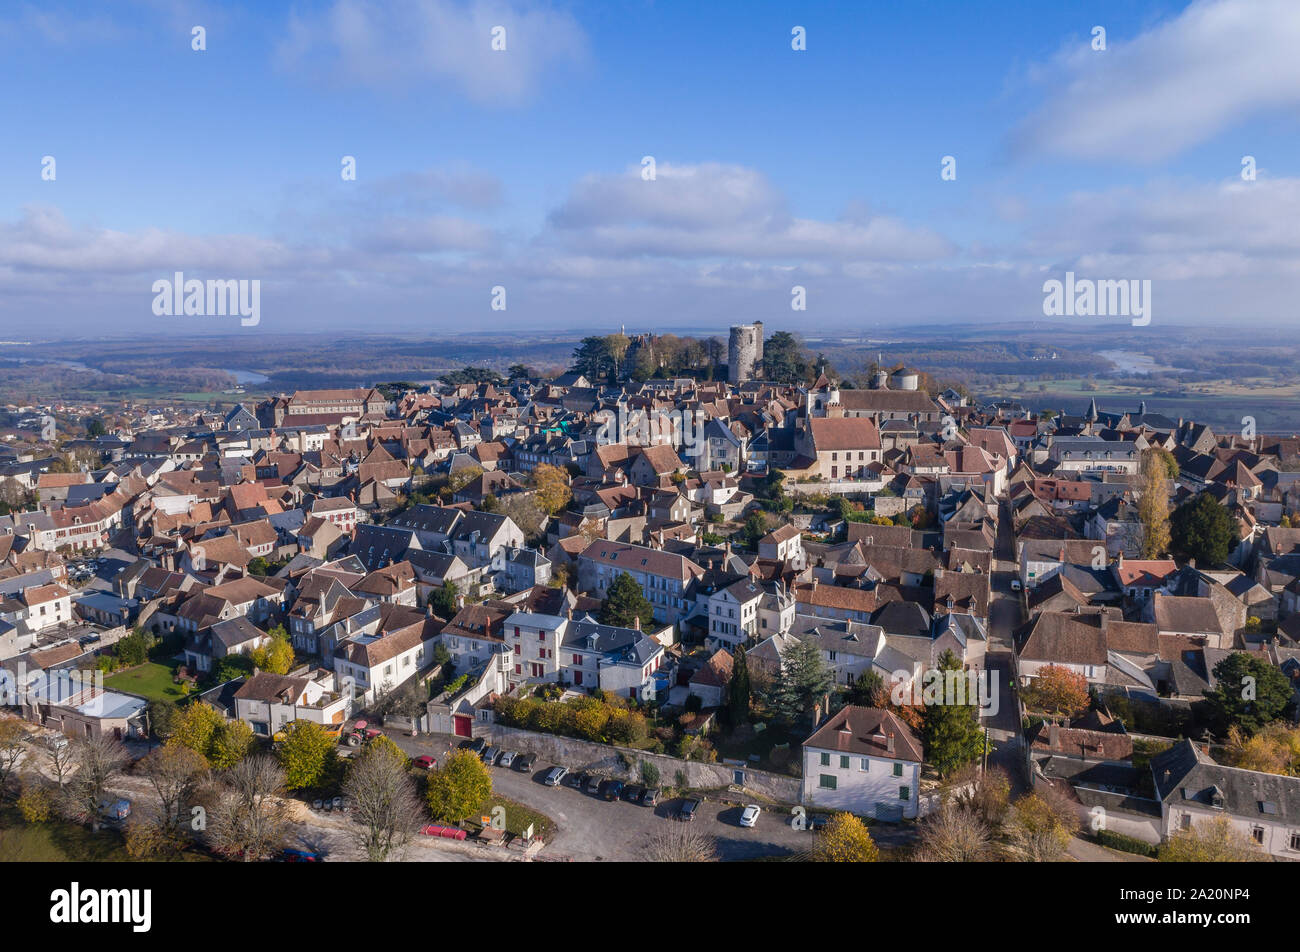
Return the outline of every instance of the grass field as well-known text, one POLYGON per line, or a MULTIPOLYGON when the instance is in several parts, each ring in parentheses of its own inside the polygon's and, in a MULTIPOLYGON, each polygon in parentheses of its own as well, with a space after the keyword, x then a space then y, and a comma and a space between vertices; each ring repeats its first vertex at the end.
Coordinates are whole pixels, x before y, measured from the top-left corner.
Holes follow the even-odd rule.
POLYGON ((178 701, 185 697, 180 685, 173 683, 174 673, 173 667, 155 662, 148 662, 137 667, 105 677, 105 687, 140 696, 153 700, 165 700, 178 701))

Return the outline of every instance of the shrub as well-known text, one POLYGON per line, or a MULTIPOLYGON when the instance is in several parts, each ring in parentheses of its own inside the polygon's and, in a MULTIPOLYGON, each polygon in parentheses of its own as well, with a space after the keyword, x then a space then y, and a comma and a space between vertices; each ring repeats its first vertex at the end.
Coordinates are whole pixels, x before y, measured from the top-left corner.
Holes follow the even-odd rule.
POLYGON ((1096 833, 1096 841, 1101 845, 1117 850, 1150 857, 1155 857, 1157 850, 1155 846, 1139 839, 1134 837, 1108 830, 1101 830, 1096 833))

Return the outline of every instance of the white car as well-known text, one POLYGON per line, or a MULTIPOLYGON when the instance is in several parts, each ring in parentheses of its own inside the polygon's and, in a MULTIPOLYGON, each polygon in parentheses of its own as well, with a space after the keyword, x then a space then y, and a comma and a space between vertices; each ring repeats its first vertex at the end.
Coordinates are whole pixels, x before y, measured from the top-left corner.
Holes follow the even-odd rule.
POLYGON ((1022 582, 1018 579, 1013 579, 1010 586, 1012 591, 1020 591, 1022 588, 1022 582))
POLYGON ((741 827, 748 828, 754 828, 761 811, 758 805, 751 804, 745 806, 742 812, 739 823, 741 827))

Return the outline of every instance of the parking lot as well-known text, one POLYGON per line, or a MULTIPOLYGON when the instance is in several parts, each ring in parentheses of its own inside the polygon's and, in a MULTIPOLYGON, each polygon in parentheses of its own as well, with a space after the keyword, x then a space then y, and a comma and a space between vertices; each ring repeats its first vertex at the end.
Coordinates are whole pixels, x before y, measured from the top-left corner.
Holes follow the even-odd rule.
MULTIPOLYGON (((538 761, 530 773, 502 767, 490 767, 495 792, 548 816, 556 822, 557 833, 538 858, 542 860, 609 861, 643 861, 652 836, 673 822, 680 800, 669 797, 652 809, 623 801, 608 802, 569 786, 547 787, 540 781, 552 764, 538 761)), ((739 860, 770 856, 787 856, 804 852, 811 847, 814 834, 792 828, 790 812, 763 811, 754 828, 746 829, 738 825, 743 804, 706 799, 691 826, 715 837, 718 855, 721 860, 739 860)), ((393 734, 393 739, 411 756, 427 754, 442 760, 460 740, 443 736, 411 738, 393 734)))

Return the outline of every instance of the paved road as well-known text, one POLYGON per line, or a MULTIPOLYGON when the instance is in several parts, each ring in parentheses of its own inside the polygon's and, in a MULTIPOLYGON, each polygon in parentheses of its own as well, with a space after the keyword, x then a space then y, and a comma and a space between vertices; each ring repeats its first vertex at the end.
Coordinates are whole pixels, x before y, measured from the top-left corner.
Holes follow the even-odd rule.
MULTIPOLYGON (((512 769, 491 768, 495 791, 551 818, 556 824, 556 834, 539 856, 539 860, 571 859, 577 861, 643 861, 652 837, 676 821, 671 818, 679 802, 671 799, 652 809, 620 801, 606 802, 567 786, 555 788, 544 786, 540 779, 551 765, 539 763, 537 772, 529 775, 512 769)), ((715 836, 717 853, 722 861, 797 854, 810 848, 812 833, 792 828, 790 814, 765 810, 753 829, 739 827, 740 805, 706 799, 693 826, 715 836)), ((392 738, 410 755, 430 754, 441 759, 458 739, 440 735, 413 738, 397 735, 392 738)), ((891 828, 873 827, 872 833, 885 843, 899 835, 891 828)))

